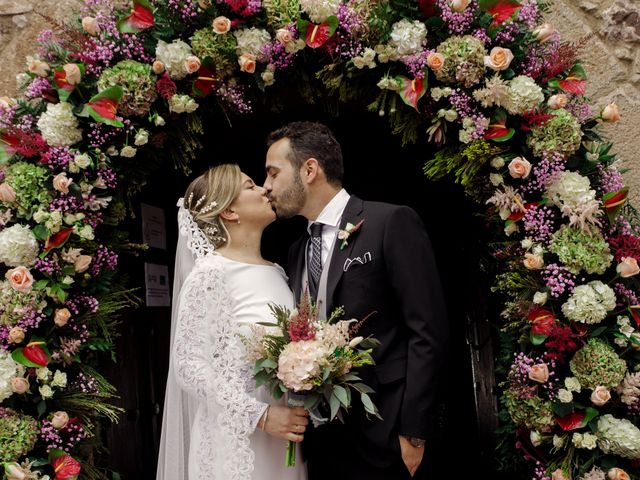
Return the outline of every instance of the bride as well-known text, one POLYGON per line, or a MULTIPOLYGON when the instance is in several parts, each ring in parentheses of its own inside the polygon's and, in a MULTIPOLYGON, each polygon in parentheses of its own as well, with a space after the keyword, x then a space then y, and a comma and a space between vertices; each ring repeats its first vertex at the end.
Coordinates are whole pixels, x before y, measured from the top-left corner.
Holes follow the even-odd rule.
POLYGON ((262 388, 256 389, 252 376, 252 365, 247 361, 239 335, 251 335, 251 326, 258 322, 273 321, 267 304, 274 303, 293 308, 293 297, 282 268, 263 259, 260 253, 261 236, 265 227, 276 219, 263 187, 258 186, 235 165, 225 164, 210 169, 191 183, 179 205, 178 220, 180 232, 176 257, 170 362, 157 473, 157 480, 306 480, 306 468, 301 461, 294 467, 284 467, 286 440, 301 442, 308 420, 303 408, 287 408, 282 401, 276 401, 262 388))

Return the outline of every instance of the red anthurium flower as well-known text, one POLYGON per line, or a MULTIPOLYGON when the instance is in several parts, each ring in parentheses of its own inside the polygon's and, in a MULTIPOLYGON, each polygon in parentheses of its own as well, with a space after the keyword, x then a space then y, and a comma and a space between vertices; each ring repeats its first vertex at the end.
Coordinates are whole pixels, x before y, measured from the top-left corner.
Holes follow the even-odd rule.
POLYGON ((0 135, 0 164, 5 163, 14 155, 16 151, 16 146, 20 143, 17 137, 7 132, 2 132, 0 135))
POLYGON ((58 451, 54 455, 50 454, 50 462, 56 475, 56 480, 75 480, 81 471, 81 466, 79 462, 69 455, 58 449, 54 449, 58 451), (62 454, 58 453, 62 452, 62 454))
POLYGON ((193 89, 196 94, 205 97, 215 90, 217 81, 214 70, 208 67, 203 65, 198 72, 198 76, 193 84, 193 89))
POLYGON ((48 237, 46 241, 45 240, 44 252, 47 253, 51 250, 61 247, 68 239, 73 231, 73 228, 63 228, 57 233, 48 237))
POLYGON ((123 123, 116 118, 118 104, 122 98, 123 92, 122 88, 118 86, 112 86, 100 92, 91 98, 79 115, 82 116, 91 116, 95 121, 117 127, 122 127, 123 123))
POLYGON ((134 6, 129 16, 122 19, 118 22, 118 29, 124 33, 137 33, 150 28, 154 26, 155 22, 152 8, 148 0, 133 0, 134 6))
POLYGON ((594 417, 598 415, 598 411, 590 407, 583 411, 575 411, 568 415, 564 417, 560 417, 556 416, 556 421, 564 431, 569 431, 585 427, 594 417))
POLYGON ((625 187, 617 192, 612 192, 606 193, 603 197, 603 202, 604 208, 610 221, 613 223, 619 211, 627 200, 629 188, 625 187))
POLYGON ((418 102, 425 94, 427 90, 427 85, 425 79, 418 78, 412 79, 403 76, 399 76, 395 79, 401 83, 402 87, 399 94, 404 103, 418 110, 417 106, 418 102))
POLYGON ((530 203, 526 203, 522 206, 524 207, 524 211, 513 212, 507 219, 515 222, 523 218, 528 210, 531 208, 540 204, 540 202, 528 202, 530 203))
POLYGON ((41 341, 39 342, 32 342, 25 346, 22 350, 25 357, 30 361, 42 367, 46 366, 49 362, 49 356, 41 346, 46 343, 41 341))
POLYGON ((488 13, 493 17, 493 21, 490 27, 495 27, 503 23, 514 15, 519 10, 521 6, 519 2, 515 0, 480 0, 479 3, 480 8, 488 13))
POLYGON ((565 92, 575 94, 579 94, 584 95, 586 92, 586 80, 579 79, 575 77, 570 76, 565 79, 558 81, 559 87, 565 92))
POLYGON ((528 314, 528 319, 532 322, 531 333, 535 335, 549 336, 554 327, 556 319, 552 311, 540 307, 536 307, 528 314))
POLYGON ((640 305, 631 305, 633 306, 629 306, 629 311, 639 328, 640 326, 640 305))
POLYGON ((299 20, 298 24, 298 28, 301 32, 305 32, 305 39, 306 45, 313 49, 318 48, 325 44, 334 34, 338 25, 338 20, 336 16, 331 16, 324 22, 318 25, 304 20, 299 20))
POLYGON ((497 123, 489 125, 488 129, 484 135, 484 139, 493 140, 499 142, 508 141, 515 133, 515 128, 509 128, 504 124, 497 123))
POLYGON ((68 91, 72 91, 76 86, 70 84, 67 80, 67 76, 66 72, 62 69, 54 71, 54 80, 58 88, 68 91))
POLYGON ((88 105, 99 115, 107 119, 115 119, 117 111, 117 102, 109 98, 103 97, 93 102, 89 102, 88 105))

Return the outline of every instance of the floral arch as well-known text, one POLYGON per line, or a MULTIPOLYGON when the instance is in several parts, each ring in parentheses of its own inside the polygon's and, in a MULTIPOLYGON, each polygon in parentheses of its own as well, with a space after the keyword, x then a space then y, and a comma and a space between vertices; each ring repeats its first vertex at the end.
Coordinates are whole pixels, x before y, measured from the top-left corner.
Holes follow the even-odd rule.
POLYGON ((104 419, 115 420, 120 412, 108 402, 117 393, 93 366, 101 355, 112 355, 117 312, 137 302, 116 272, 119 256, 132 247, 118 228, 146 172, 161 165, 158 159, 168 158, 186 170, 196 154, 203 128, 197 114, 205 108, 221 109, 228 115, 250 115, 253 103, 295 89, 302 98, 318 97, 353 103, 389 119, 391 130, 405 142, 430 141, 438 151, 423 167, 430 179, 450 178, 483 207, 493 229, 491 246, 498 274, 493 289, 501 297, 502 314, 493 320, 503 342, 501 401, 504 439, 499 459, 525 479, 622 479, 640 474, 639 282, 640 234, 612 146, 598 135, 598 124, 620 119, 615 104, 595 113, 585 97, 586 76, 578 57, 581 45, 563 42, 552 26, 542 22, 546 2, 533 0, 392 0, 380 2, 357 0, 87 0, 75 18, 41 33, 38 48, 19 77, 22 98, 0 98, 0 342, 0 461, 8 478, 108 478, 105 472, 90 462, 96 425, 104 419))

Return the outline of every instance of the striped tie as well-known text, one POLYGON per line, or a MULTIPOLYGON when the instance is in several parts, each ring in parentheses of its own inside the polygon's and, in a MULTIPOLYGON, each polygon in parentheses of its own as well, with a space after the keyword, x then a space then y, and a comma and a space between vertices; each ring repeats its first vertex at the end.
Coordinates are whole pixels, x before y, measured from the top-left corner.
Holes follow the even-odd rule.
POLYGON ((318 288, 322 270, 322 259, 321 255, 322 251, 322 229, 323 225, 320 223, 313 223, 310 228, 311 234, 310 244, 311 246, 311 257, 308 268, 309 293, 312 300, 317 301, 318 288))

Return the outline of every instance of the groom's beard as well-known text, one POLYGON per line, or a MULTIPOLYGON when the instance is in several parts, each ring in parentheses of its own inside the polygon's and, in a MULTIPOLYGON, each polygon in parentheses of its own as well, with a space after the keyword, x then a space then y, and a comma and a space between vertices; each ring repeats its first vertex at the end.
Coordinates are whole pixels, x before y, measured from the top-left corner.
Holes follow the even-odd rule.
POLYGON ((303 207, 306 200, 306 193, 301 179, 299 175, 295 175, 292 184, 275 199, 275 210, 278 218, 284 219, 291 218, 299 214, 303 207))

